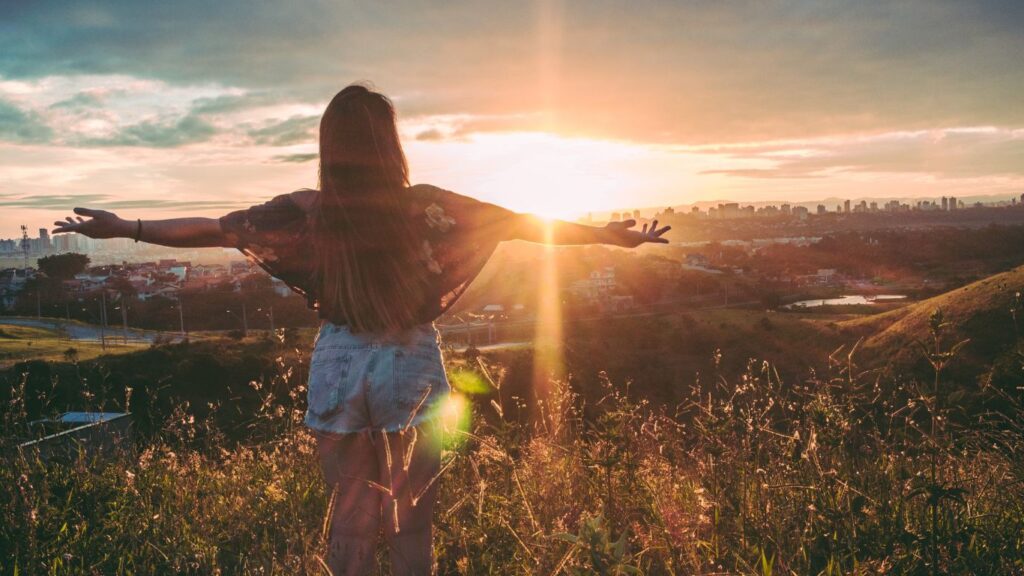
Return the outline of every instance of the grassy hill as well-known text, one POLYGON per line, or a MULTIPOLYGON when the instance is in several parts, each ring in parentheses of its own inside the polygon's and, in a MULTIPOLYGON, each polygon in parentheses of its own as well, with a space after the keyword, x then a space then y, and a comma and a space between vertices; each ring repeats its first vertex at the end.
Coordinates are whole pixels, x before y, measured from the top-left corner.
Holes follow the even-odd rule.
POLYGON ((72 341, 56 330, 45 328, 0 324, 0 368, 4 368, 21 361, 32 360, 58 361, 73 358, 80 360, 92 359, 105 354, 121 354, 139 350, 146 345, 135 342, 124 344, 112 337, 106 348, 95 342, 72 341))
POLYGON ((924 370, 928 367, 921 348, 921 343, 931 343, 930 320, 935 310, 941 310, 947 326, 942 337, 943 345, 947 347, 962 340, 969 339, 950 368, 952 374, 962 377, 1009 377, 1005 370, 1010 369, 1017 346, 1017 328, 1014 321, 1014 309, 1019 306, 1017 294, 1024 291, 1024 267, 1019 267, 923 301, 878 315, 844 321, 840 327, 864 337, 860 357, 869 359, 876 364, 886 364, 914 370, 924 370))

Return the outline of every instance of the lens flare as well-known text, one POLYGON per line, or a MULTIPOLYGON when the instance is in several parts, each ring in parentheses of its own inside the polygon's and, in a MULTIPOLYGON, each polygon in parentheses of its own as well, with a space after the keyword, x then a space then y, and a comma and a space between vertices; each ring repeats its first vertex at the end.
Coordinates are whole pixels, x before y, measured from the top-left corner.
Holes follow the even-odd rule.
POLYGON ((564 358, 560 290, 556 258, 556 247, 550 243, 553 241, 553 228, 548 220, 545 229, 545 245, 543 249, 538 299, 538 313, 534 344, 533 384, 538 396, 543 398, 547 395, 550 380, 564 377, 564 358))
POLYGON ((444 433, 446 450, 454 450, 463 445, 468 437, 467 434, 470 430, 472 417, 472 407, 470 401, 461 393, 452 391, 444 401, 437 406, 444 433))

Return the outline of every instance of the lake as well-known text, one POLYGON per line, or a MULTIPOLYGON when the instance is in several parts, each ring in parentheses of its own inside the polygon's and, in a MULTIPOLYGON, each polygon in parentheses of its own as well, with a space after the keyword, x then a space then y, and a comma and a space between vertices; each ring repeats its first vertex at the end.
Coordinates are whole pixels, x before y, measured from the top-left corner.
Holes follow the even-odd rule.
POLYGON ((856 305, 875 304, 901 300, 906 299, 906 295, 881 294, 879 295, 846 295, 836 298, 807 300, 795 302, 785 306, 785 308, 810 308, 824 306, 847 305, 856 305))

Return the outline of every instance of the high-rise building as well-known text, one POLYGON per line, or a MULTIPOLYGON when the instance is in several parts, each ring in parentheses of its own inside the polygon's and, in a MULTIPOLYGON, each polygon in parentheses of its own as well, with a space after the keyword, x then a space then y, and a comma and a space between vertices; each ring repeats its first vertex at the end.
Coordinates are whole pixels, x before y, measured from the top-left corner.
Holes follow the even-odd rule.
POLYGON ((958 201, 956 197, 950 197, 948 201, 948 209, 952 211, 952 210, 956 210, 958 207, 958 201))
POLYGON ((851 212, 851 201, 848 199, 844 201, 843 206, 843 210, 846 214, 851 212))
POLYGON ((941 199, 941 208, 943 211, 947 211, 949 202, 947 197, 943 196, 941 199))
POLYGON ((635 220, 639 221, 641 216, 639 211, 638 209, 634 209, 632 214, 632 218, 635 220))
POLYGON ((46 228, 39 228, 39 241, 40 251, 46 252, 50 250, 52 245, 48 231, 46 228))
POLYGON ((822 215, 826 213, 827 211, 827 207, 823 204, 818 204, 817 207, 816 211, 818 215, 822 215))

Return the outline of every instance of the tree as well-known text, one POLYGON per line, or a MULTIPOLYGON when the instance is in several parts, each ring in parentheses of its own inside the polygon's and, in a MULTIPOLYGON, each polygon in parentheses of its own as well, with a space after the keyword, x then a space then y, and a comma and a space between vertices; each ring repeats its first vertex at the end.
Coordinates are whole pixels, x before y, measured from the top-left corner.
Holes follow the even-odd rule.
POLYGON ((38 259, 37 264, 39 270, 49 277, 64 280, 72 279, 75 275, 83 272, 90 261, 89 257, 83 254, 71 252, 67 253, 47 256, 38 259))

